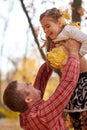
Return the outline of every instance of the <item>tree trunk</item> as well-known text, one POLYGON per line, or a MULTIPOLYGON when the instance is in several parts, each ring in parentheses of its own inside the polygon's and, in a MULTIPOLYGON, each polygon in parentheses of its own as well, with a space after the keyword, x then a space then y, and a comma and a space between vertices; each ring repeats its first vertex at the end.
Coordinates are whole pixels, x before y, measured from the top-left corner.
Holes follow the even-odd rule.
POLYGON ((73 0, 72 9, 72 21, 75 22, 81 22, 81 17, 79 13, 78 14, 78 10, 81 8, 82 2, 82 0, 73 0))

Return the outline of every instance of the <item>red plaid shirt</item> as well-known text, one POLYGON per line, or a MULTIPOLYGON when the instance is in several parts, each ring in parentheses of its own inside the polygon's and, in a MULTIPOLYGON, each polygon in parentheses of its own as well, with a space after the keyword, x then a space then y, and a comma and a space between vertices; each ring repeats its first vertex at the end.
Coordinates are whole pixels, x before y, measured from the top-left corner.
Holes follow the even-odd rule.
MULTIPOLYGON (((66 130, 66 127, 64 121, 62 117, 62 114, 74 90, 78 80, 79 74, 79 60, 77 56, 72 55, 68 57, 70 58, 69 59, 62 76, 60 84, 57 87, 55 91, 51 97, 46 101, 45 101, 42 99, 38 101, 37 100, 35 104, 33 104, 32 108, 28 110, 23 113, 20 114, 20 124, 23 129, 28 130, 66 130)), ((47 81, 48 81, 50 76, 52 72, 52 70, 51 69, 47 70, 47 68, 46 63, 41 66, 37 75, 36 78, 34 85, 37 89, 40 89, 42 93, 42 98, 44 93, 46 87, 47 81)))

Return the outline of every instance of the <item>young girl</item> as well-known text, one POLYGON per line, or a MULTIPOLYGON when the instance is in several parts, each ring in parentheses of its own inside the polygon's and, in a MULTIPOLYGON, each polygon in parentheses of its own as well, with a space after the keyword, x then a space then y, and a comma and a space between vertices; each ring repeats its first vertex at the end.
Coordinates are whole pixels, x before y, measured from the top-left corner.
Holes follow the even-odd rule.
MULTIPOLYGON (((62 40, 66 42, 67 41, 71 39, 77 40, 81 45, 79 53, 81 58, 80 59, 80 65, 81 63, 80 71, 81 71, 77 85, 77 86, 65 110, 67 112, 68 112, 72 121, 73 126, 75 129, 76 130, 83 130, 81 129, 87 130, 87 95, 87 61, 84 57, 84 53, 85 55, 87 52, 87 44, 86 46, 87 40, 87 35, 82 32, 76 27, 72 25, 66 24, 65 19, 63 15, 60 10, 56 9, 57 8, 47 9, 44 13, 43 12, 40 16, 40 21, 43 29, 46 35, 47 41, 45 42, 46 44, 47 50, 49 56, 48 57, 48 61, 52 64, 51 62, 55 62, 57 59, 59 60, 61 59, 56 58, 55 51, 57 55, 57 50, 53 50, 60 45, 62 40), (50 52, 53 56, 54 57, 51 57, 50 52), (86 114, 85 116, 83 115, 86 114)), ((68 53, 64 54, 65 53, 65 49, 64 51, 62 50, 62 56, 58 55, 61 57, 63 57, 62 61, 66 58, 67 58, 68 53)), ((52 66, 55 68, 57 68, 57 66, 52 66)), ((62 48, 60 48, 61 51, 62 48)), ((57 60, 57 62, 56 65, 58 62, 57 60)))

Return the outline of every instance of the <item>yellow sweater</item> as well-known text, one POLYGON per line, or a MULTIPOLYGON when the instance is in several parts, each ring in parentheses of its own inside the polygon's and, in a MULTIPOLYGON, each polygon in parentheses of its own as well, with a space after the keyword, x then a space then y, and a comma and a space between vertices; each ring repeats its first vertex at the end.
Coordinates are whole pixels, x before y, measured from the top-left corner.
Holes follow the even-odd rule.
POLYGON ((60 71, 63 71, 63 68, 67 61, 68 55, 66 50, 62 45, 58 47, 52 49, 52 51, 48 52, 47 53, 47 59, 49 62, 51 66, 52 67, 56 69, 60 69, 60 71))

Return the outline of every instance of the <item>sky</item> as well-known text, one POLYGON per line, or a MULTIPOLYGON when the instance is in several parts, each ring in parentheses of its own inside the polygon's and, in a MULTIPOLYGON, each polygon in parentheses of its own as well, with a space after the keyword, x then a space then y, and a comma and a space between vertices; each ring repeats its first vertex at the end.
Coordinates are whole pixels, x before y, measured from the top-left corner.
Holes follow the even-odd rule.
MULTIPOLYGON (((36 46, 32 43, 34 43, 34 40, 30 30, 29 29, 27 19, 21 7, 20 1, 18 0, 0 0, 0 62, 0 66, 3 71, 6 72, 12 67, 12 65, 9 61, 8 63, 8 57, 12 58, 13 59, 19 57, 23 57, 23 56, 25 53, 26 44, 28 44, 28 55, 28 57, 30 52, 32 55, 32 50, 33 46, 36 46), (3 46, 3 51, 2 49, 3 46), (27 42, 28 39, 28 43, 27 42), (30 43, 32 44, 29 44, 30 43)), ((41 5, 41 0, 34 0, 34 5, 36 9, 36 13, 32 21, 33 24, 36 28, 39 24, 40 27, 39 18, 40 14, 47 9, 53 7, 61 8, 64 9, 68 7, 69 8, 70 8, 68 3, 73 0, 55 0, 55 5, 52 5, 48 0, 47 3, 43 5, 43 9, 41 5)), ((82 20, 84 21, 82 24, 82 31, 86 33, 87 33, 87 28, 86 30, 87 25, 87 21, 86 20, 82 20)), ((83 5, 86 10, 87 8, 86 0, 82 0, 84 1, 83 5)), ((30 1, 26 0, 23 2, 27 3, 30 1)), ((35 56, 38 56, 38 52, 37 55, 35 52, 35 56)), ((32 11, 30 15, 32 16, 32 11)))

